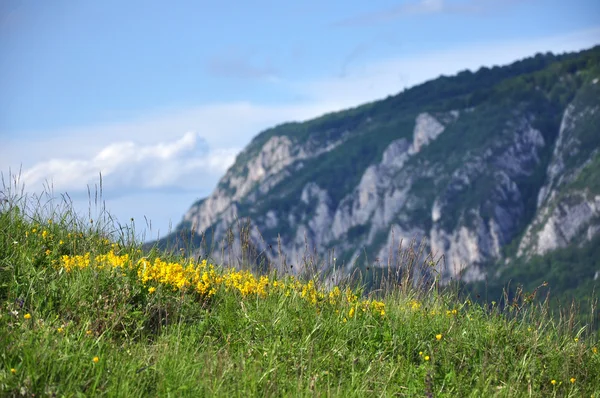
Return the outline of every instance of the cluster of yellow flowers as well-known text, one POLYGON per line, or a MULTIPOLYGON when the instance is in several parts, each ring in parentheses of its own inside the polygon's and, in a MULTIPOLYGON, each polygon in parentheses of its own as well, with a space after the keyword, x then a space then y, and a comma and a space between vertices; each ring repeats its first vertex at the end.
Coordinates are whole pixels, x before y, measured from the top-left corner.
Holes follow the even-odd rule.
POLYGON ((108 253, 94 256, 89 253, 82 255, 63 255, 56 265, 62 268, 67 272, 93 267, 97 269, 119 269, 123 272, 130 270, 134 272, 140 282, 145 286, 152 285, 147 289, 150 294, 155 293, 158 286, 165 286, 175 291, 192 290, 204 297, 214 296, 218 290, 223 288, 229 291, 236 291, 243 297, 256 296, 264 298, 273 293, 287 295, 296 294, 308 302, 316 306, 323 304, 334 305, 344 303, 350 304, 352 313, 349 317, 353 317, 355 311, 361 309, 363 313, 368 311, 385 317, 385 303, 375 300, 359 300, 358 296, 350 289, 346 288, 343 292, 337 286, 329 291, 319 288, 312 279, 305 284, 290 276, 280 280, 264 276, 258 277, 248 271, 243 271, 232 268, 218 270, 206 260, 196 262, 189 260, 185 265, 178 262, 169 262, 157 257, 152 260, 144 257, 137 261, 132 260, 129 254, 118 255, 114 250, 119 248, 114 246, 108 253))
MULTIPOLYGON (((435 308, 427 311, 427 308, 423 308, 423 304, 419 301, 415 299, 411 299, 413 300, 408 301, 405 307, 413 312, 419 312, 423 314, 433 316, 441 315, 445 312, 443 308, 435 308)), ((460 311, 455 308, 445 310, 446 316, 451 317, 458 316, 460 311)))
MULTIPOLYGON (((39 239, 39 242, 42 242, 46 248, 45 253, 46 255, 50 255, 53 247, 62 246, 69 243, 75 243, 75 238, 79 239, 84 237, 82 232, 77 233, 73 232, 70 232, 65 235, 61 233, 58 235, 54 235, 52 231, 53 229, 53 222, 50 218, 46 225, 38 223, 33 224, 32 228, 26 231, 25 232, 25 239, 39 239)), ((102 244, 110 244, 110 241, 106 238, 100 238, 99 242, 102 244)))

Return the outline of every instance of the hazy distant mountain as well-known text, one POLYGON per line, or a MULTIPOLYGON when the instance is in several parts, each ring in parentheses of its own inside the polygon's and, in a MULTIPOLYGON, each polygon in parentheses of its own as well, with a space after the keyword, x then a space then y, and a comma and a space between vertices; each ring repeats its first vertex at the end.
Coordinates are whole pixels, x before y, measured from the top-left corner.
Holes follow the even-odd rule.
MULTIPOLYGON (((260 258, 282 267, 281 253, 298 270, 309 255, 330 258, 319 266, 330 267, 332 254, 343 271, 375 264, 387 265, 390 245, 397 246, 399 240, 424 239, 431 251, 443 257, 440 270, 445 281, 460 275, 466 282, 501 275, 503 269, 523 264, 534 255, 549 255, 561 247, 587 249, 600 230, 600 46, 580 53, 563 55, 541 54, 503 67, 483 68, 474 73, 465 71, 451 77, 444 76, 385 99, 301 123, 288 123, 261 132, 241 153, 210 196, 192 205, 176 232, 157 243, 162 247, 197 247, 201 240, 217 242, 213 255, 226 258, 230 248, 239 249, 226 231, 239 219, 250 219, 249 241, 242 244, 251 245, 260 258)), ((598 262, 586 264, 586 274, 579 277, 591 279, 600 267, 598 262)))

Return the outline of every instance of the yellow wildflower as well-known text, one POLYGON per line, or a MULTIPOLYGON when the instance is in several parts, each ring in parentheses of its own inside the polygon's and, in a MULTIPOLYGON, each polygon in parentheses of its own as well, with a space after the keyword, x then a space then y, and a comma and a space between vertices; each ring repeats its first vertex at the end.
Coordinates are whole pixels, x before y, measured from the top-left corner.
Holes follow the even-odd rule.
POLYGON ((596 347, 592 347, 592 351, 595 355, 598 351, 598 348, 596 347))
POLYGON ((424 358, 425 361, 429 361, 430 359, 430 358, 427 354, 424 358))
POLYGON ((436 340, 440 341, 442 338, 442 334, 437 334, 436 336, 436 340))
POLYGON ((571 377, 570 380, 571 383, 575 383, 576 379, 573 377, 571 377))
POLYGON ((16 369, 15 368, 11 368, 10 370, 12 374, 16 374, 16 369))
POLYGON ((329 300, 330 304, 335 304, 338 299, 341 295, 341 293, 340 289, 336 286, 337 287, 334 287, 332 291, 329 292, 329 300))
POLYGON ((421 307, 421 303, 416 300, 411 300, 411 302, 409 303, 412 310, 416 311, 417 310, 421 307))
POLYGON ((60 333, 61 333, 65 330, 61 327, 59 327, 58 329, 57 327, 57 332, 60 333))
POLYGON ((27 320, 31 318, 31 314, 30 313, 26 313, 24 316, 24 320, 25 319, 27 320))
POLYGON ((556 385, 556 380, 552 379, 550 383, 553 385, 556 385))
POLYGON ((99 357, 95 356, 93 359, 94 364, 95 363, 98 363, 99 361, 99 357))
POLYGON ((42 236, 45 240, 48 236, 48 232, 47 230, 43 230, 42 235, 42 236))
POLYGON ((155 287, 151 287, 148 289, 148 293, 152 294, 153 293, 157 290, 156 289, 155 287))

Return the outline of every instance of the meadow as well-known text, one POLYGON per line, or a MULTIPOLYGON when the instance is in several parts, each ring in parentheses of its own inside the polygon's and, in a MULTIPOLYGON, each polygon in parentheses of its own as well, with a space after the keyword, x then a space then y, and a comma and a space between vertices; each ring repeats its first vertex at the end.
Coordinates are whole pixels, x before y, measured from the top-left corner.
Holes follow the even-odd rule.
POLYGON ((600 397, 600 342, 590 326, 577 322, 576 306, 554 315, 545 303, 532 299, 536 292, 522 292, 500 306, 496 301, 478 305, 454 289, 439 287, 436 280, 416 284, 411 279, 413 263, 399 264, 407 269, 402 280, 382 279, 380 289, 366 291, 358 279, 348 279, 332 286, 316 275, 297 276, 275 272, 259 275, 243 264, 217 266, 209 259, 187 257, 184 252, 172 253, 143 249, 132 225, 122 226, 105 214, 77 215, 67 199, 57 205, 48 196, 32 197, 5 186, 6 199, 0 206, 0 396, 161 396, 394 396, 417 397, 600 397))

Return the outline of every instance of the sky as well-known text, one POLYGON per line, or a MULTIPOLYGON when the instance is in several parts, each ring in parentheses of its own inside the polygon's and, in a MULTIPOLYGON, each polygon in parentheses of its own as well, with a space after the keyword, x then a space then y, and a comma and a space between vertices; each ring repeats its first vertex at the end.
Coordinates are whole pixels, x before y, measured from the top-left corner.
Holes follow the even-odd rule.
POLYGON ((46 190, 59 197, 67 193, 78 212, 86 215, 90 207, 88 190, 94 191, 102 179, 102 196, 107 210, 123 225, 133 219, 144 240, 163 236, 178 223, 193 202, 210 194, 237 154, 262 130, 287 121, 301 121, 389 96, 433 78, 483 66, 504 65, 539 52, 561 53, 581 50, 600 44, 600 2, 596 0, 376 0, 230 1, 178 0, 170 2, 147 0, 68 1, 64 0, 0 0, 0 166, 6 190, 11 178, 29 194, 46 190))

